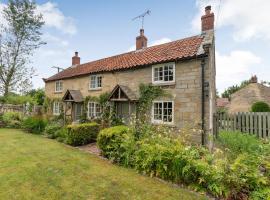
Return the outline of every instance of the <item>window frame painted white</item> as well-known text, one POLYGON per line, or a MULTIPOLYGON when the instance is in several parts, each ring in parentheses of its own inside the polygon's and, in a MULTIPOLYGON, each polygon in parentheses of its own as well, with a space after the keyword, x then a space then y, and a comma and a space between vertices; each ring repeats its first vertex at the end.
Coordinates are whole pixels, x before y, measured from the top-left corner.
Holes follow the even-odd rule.
POLYGON ((152 113, 151 120, 153 124, 161 124, 174 125, 174 112, 175 114, 174 107, 174 101, 172 100, 159 100, 157 101, 153 101, 152 104, 152 113), (170 122, 165 122, 164 119, 164 103, 168 102, 166 103, 172 103, 172 121, 170 122), (161 113, 162 120, 160 120, 154 119, 154 107, 155 103, 162 103, 162 115, 161 113))
MULTIPOLYGON (((169 63, 164 63, 153 65, 152 66, 152 83, 158 85, 160 84, 161 85, 175 84, 175 62, 167 62, 169 63), (164 69, 167 64, 168 68, 169 68, 171 64, 173 68, 173 80, 171 80, 165 81, 164 78, 165 80, 164 76, 165 77, 164 73, 164 69), (155 80, 155 69, 158 69, 162 67, 163 68, 163 80, 159 80, 155 80)), ((168 70, 169 72, 169 69, 168 70)))
POLYGON ((102 79, 103 79, 102 75, 90 75, 89 80, 89 90, 98 90, 102 89, 102 79), (95 87, 92 87, 92 78, 95 78, 94 82, 95 86, 94 84, 95 87), (99 77, 100 79, 100 86, 98 86, 99 84, 99 77))
POLYGON ((56 93, 59 93, 63 91, 63 81, 62 80, 57 80, 57 81, 55 81, 55 91, 56 93), (60 84, 61 87, 59 87, 57 84, 60 84), (58 90, 60 88, 60 90, 58 90), (59 88, 58 88, 59 87, 59 88))
POLYGON ((101 107, 100 103, 93 101, 88 101, 87 108, 87 115, 88 119, 98 118, 101 116, 102 110, 101 112, 101 107), (99 107, 99 112, 97 112, 97 104, 99 107), (93 111, 93 115, 90 115, 90 109, 92 113, 93 111), (93 107, 89 105, 91 104, 95 105, 93 107))
POLYGON ((53 115, 58 116, 56 115, 60 115, 61 111, 60 112, 61 103, 58 101, 54 101, 53 104, 53 115), (58 105, 58 109, 56 109, 56 105, 58 105))

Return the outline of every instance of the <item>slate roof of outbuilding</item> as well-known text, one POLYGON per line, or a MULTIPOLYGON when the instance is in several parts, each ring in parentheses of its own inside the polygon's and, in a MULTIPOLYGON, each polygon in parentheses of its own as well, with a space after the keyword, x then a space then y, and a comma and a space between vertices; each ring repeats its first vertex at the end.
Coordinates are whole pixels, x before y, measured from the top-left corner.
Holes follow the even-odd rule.
POLYGON ((194 58, 203 54, 203 53, 198 54, 199 49, 203 41, 203 35, 198 35, 196 36, 190 37, 163 44, 145 48, 140 50, 134 51, 102 59, 70 67, 44 80, 46 82, 64 79, 85 75, 93 73, 121 70, 135 68, 164 62, 171 61, 190 59, 194 58))

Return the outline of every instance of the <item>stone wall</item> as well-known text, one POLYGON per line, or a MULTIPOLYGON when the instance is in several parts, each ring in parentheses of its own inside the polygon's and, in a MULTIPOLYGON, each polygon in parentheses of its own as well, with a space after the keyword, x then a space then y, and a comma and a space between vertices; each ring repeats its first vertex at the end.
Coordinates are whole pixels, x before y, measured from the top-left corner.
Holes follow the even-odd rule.
MULTIPOLYGON (((165 98, 174 101, 174 125, 180 129, 186 125, 197 125, 201 123, 201 60, 197 59, 188 61, 178 62, 177 61, 175 69, 175 83, 170 85, 162 86, 171 96, 165 98)), ((69 89, 80 90, 83 96, 97 96, 105 92, 111 92, 114 87, 118 84, 127 86, 138 95, 140 83, 152 83, 152 66, 142 68, 132 69, 107 73, 102 73, 102 90, 89 90, 89 76, 85 76, 63 80, 63 92, 59 93, 55 93, 55 82, 50 82, 46 83, 45 90, 46 95, 50 98, 62 98, 66 90, 69 89)), ((209 98, 205 98, 205 114, 206 128, 209 128, 209 98)), ((211 70, 208 63, 208 59, 207 58, 205 68, 205 81, 209 82, 214 80, 210 80, 212 76, 210 73, 211 70)))

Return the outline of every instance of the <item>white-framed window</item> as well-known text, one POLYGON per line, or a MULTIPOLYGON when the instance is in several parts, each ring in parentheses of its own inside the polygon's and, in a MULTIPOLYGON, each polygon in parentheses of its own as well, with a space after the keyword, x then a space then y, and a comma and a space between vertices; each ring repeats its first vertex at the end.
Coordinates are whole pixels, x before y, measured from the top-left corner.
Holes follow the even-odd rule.
POLYGON ((99 103, 95 102, 93 102, 89 101, 88 104, 88 118, 96 118, 100 117, 101 113, 101 107, 99 103))
POLYGON ((90 78, 89 88, 90 90, 93 89, 98 89, 102 88, 102 76, 100 75, 91 75, 90 78))
POLYGON ((56 81, 55 84, 55 92, 62 92, 63 90, 63 81, 56 81))
POLYGON ((174 83, 175 81, 175 63, 173 62, 169 62, 171 63, 165 63, 154 65, 152 67, 152 82, 155 84, 159 84, 174 83))
POLYGON ((54 101, 53 104, 53 115, 60 115, 60 102, 56 101, 54 101))
POLYGON ((172 101, 155 101, 153 102, 152 111, 152 122, 155 123, 173 124, 174 120, 174 102, 172 101))

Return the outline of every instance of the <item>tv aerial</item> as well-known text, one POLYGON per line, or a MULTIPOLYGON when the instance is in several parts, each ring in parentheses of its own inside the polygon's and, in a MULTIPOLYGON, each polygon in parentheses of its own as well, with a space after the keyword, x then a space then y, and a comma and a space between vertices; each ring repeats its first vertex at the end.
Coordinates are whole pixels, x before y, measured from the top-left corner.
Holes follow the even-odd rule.
POLYGON ((54 66, 50 68, 54 68, 57 69, 58 73, 63 70, 65 69, 55 66, 54 66))
POLYGON ((146 15, 150 15, 151 11, 149 9, 140 15, 132 19, 132 21, 136 20, 137 19, 141 19, 142 21, 141 20, 142 26, 142 30, 144 26, 144 18, 146 15))

